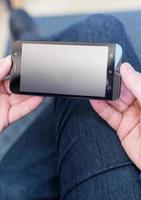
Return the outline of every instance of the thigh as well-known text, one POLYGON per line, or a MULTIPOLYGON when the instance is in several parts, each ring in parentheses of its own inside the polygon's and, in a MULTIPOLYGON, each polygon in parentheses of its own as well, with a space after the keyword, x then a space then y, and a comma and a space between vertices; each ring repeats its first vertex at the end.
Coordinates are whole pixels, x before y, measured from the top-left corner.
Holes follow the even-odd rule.
MULTIPOLYGON (((73 200, 77 199, 94 199, 99 200, 103 199, 105 200, 114 199, 139 200, 141 196, 141 186, 138 179, 139 172, 137 169, 129 159, 122 148, 115 131, 107 125, 107 123, 100 118, 91 107, 87 100, 72 100, 65 98, 58 98, 56 101, 54 113, 55 117, 56 137, 56 146, 58 154, 58 174, 60 181, 61 199, 73 200)), ((123 26, 116 18, 106 15, 96 15, 90 17, 86 20, 72 26, 55 38, 59 41, 106 42, 115 42, 122 45, 124 52, 124 61, 129 62, 140 72, 140 63, 133 49, 123 26)))
POLYGON ((141 196, 141 185, 139 182, 139 172, 126 155, 114 130, 108 126, 106 122, 101 119, 94 111, 87 100, 83 100, 57 99, 56 102, 55 116, 56 126, 56 141, 58 156, 58 174, 60 181, 61 199, 73 200, 77 200, 81 199, 88 200, 94 199, 99 200, 119 200, 117 199, 126 200, 139 200, 141 196))
POLYGON ((60 41, 81 42, 85 42, 110 43, 118 43, 122 46, 123 50, 123 62, 128 62, 134 66, 136 70, 141 71, 140 63, 138 58, 132 46, 129 38, 123 25, 119 20, 114 17, 110 15, 96 14, 98 15, 93 15, 89 17, 85 20, 75 24, 71 26, 67 29, 61 32, 58 36, 54 37, 53 36, 53 40, 60 41))
POLYGON ((0 164, 0 200, 26 200, 28 199, 33 200, 38 199, 38 200, 42 199, 46 199, 59 200, 59 192, 58 181, 56 171, 57 158, 55 150, 55 139, 54 128, 52 120, 52 111, 53 103, 49 105, 44 103, 40 106, 44 106, 44 109, 36 119, 33 124, 31 124, 23 135, 9 151, 0 164))

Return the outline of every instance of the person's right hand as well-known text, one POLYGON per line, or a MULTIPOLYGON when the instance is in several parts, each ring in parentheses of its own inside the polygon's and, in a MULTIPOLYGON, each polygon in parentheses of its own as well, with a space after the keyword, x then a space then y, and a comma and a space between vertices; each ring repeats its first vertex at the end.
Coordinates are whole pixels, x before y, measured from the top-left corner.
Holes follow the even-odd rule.
POLYGON ((132 68, 130 64, 124 63, 121 67, 120 71, 123 82, 122 85, 121 94, 119 99, 115 101, 113 101, 89 100, 92 106, 95 110, 112 128, 116 130, 122 145, 126 152, 130 158, 139 169, 141 170, 141 73, 137 72, 132 68))
POLYGON ((16 95, 11 92, 9 88, 9 80, 4 79, 9 75, 9 74, 11 67, 11 59, 12 58, 8 57, 1 60, 0 61, 0 132, 10 124, 23 117, 33 111, 36 107, 40 105, 44 98, 39 96, 16 95))

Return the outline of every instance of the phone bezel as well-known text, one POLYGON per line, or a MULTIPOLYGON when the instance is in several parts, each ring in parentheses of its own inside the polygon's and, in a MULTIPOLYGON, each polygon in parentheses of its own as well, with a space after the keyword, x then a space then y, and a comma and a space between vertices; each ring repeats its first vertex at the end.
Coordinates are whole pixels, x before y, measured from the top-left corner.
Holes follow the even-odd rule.
MULTIPOLYGON (((76 97, 80 98, 99 99, 104 99, 113 100, 113 96, 116 98, 118 98, 119 94, 113 95, 114 82, 115 68, 115 61, 116 45, 118 44, 104 43, 91 43, 81 42, 83 43, 77 42, 65 42, 41 41, 16 41, 13 46, 12 55, 12 68, 10 78, 10 88, 13 93, 20 94, 34 95, 41 96, 60 96, 67 97, 65 96, 76 98, 76 97), (58 94, 46 93, 40 93, 32 92, 20 91, 20 75, 21 63, 22 49, 22 45, 23 43, 34 44, 42 44, 69 45, 73 45, 92 46, 105 46, 109 48, 108 53, 108 60, 107 71, 107 75, 106 79, 107 79, 105 96, 103 97, 93 96, 73 95, 58 94)), ((119 87, 118 92, 120 89, 119 87)), ((120 82, 120 80, 117 81, 120 82)))

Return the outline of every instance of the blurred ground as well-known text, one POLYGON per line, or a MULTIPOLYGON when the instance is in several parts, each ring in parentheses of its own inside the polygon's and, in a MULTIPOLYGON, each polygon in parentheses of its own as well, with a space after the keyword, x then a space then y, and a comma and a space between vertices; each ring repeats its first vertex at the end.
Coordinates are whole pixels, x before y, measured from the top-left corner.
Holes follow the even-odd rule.
MULTIPOLYGON (((84 13, 101 12, 109 12, 120 11, 137 10, 141 10, 141 0, 123 0, 93 0, 39 0, 18 0, 22 2, 22 7, 26 9, 30 14, 35 16, 42 15, 53 15, 76 14, 84 13)), ((9 13, 4 4, 4 0, 0 0, 0 58, 2 57, 4 53, 7 40, 9 34, 8 29, 8 21, 9 13)))

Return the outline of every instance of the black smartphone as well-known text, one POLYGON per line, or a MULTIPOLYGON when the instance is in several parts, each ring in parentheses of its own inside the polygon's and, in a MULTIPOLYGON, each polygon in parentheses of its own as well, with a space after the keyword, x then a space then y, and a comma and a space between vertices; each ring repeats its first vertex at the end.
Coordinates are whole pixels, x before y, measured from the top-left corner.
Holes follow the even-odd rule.
POLYGON ((22 41, 18 41, 13 44, 12 57, 12 66, 10 82, 10 88, 13 93, 20 94, 40 95, 49 96, 65 96, 85 98, 96 99, 103 99, 114 100, 118 98, 120 94, 121 80, 119 70, 122 60, 122 47, 118 44, 108 44, 86 43, 58 42, 22 41))

